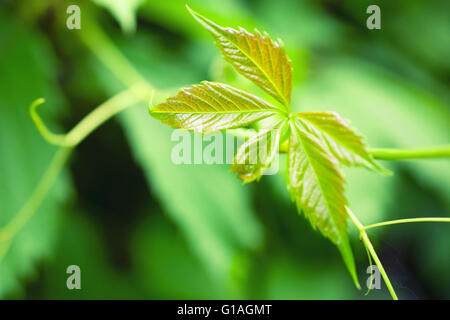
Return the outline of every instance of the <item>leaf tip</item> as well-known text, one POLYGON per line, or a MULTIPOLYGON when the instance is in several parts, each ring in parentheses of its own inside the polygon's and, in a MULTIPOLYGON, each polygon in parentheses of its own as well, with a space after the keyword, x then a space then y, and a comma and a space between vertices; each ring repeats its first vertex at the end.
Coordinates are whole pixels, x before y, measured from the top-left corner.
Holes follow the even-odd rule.
POLYGON ((394 172, 377 163, 371 155, 371 160, 367 165, 366 167, 379 174, 385 176, 393 176, 394 174, 394 172))
POLYGON ((152 89, 151 97, 150 98, 148 108, 148 113, 151 115, 153 107, 153 100, 154 94, 154 90, 152 89))
POLYGON ((215 24, 211 21, 210 21, 203 16, 198 13, 190 8, 188 5, 189 4, 186 4, 186 8, 189 12, 194 18, 196 20, 201 24, 208 30, 212 32, 213 32, 210 25, 209 27, 209 24, 213 25, 215 24))
POLYGON ((185 6, 188 11, 192 14, 196 13, 189 7, 188 3, 185 4, 185 5, 185 6))
POLYGON ((383 167, 383 166, 378 165, 377 167, 377 171, 381 174, 385 176, 393 176, 394 174, 394 172, 388 169, 383 167))
POLYGON ((341 243, 337 244, 337 246, 340 252, 344 262, 357 289, 361 289, 358 278, 354 259, 353 254, 348 237, 346 236, 341 243))
POLYGON ((285 47, 285 45, 282 39, 281 38, 277 38, 276 44, 277 43, 279 47, 284 49, 285 47))
POLYGON ((202 24, 204 23, 201 18, 203 18, 202 16, 192 9, 191 9, 187 3, 185 4, 186 8, 188 11, 196 20, 202 24))
POLYGON ((361 286, 357 277, 356 277, 352 280, 354 280, 354 283, 357 289, 360 290, 361 290, 361 286))

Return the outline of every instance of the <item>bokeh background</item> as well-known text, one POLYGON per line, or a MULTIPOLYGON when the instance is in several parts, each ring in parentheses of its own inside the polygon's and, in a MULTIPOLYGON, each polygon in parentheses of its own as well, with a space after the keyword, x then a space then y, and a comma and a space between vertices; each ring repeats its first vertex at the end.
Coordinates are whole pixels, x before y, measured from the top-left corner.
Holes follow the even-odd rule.
MULTIPOLYGON (((158 90, 180 88, 206 79, 220 81, 260 93, 226 66, 208 33, 188 14, 184 3, 222 25, 267 31, 273 38, 282 37, 294 68, 293 110, 335 110, 344 116, 367 137, 371 147, 422 147, 450 142, 449 80, 450 62, 450 10, 449 1, 334 1, 254 0, 240 1, 72 0, 0 1, 0 226, 5 226, 27 201, 58 148, 45 143, 27 114, 30 103, 39 96, 48 100, 39 111, 53 131, 66 132, 104 100, 124 89, 129 64, 158 90), (381 7, 382 30, 366 29, 366 8, 373 3, 381 7), (72 3, 81 6, 81 30, 66 29, 67 9, 72 3)), ((205 298, 268 299, 389 299, 385 285, 366 296, 355 288, 336 248, 299 215, 288 197, 282 166, 280 175, 264 177, 260 182, 243 186, 226 165, 173 165, 169 155, 175 143, 170 141, 171 129, 148 116, 146 103, 127 110, 99 128, 76 148, 49 195, 25 226, 17 234, 0 263, 0 298, 7 299, 201 299, 205 298), (66 267, 73 264, 81 266, 82 290, 66 289, 66 267)), ((383 163, 396 174, 388 178, 360 169, 346 169, 348 198, 352 209, 364 224, 399 218, 450 215, 450 168, 448 160, 419 160, 383 163)), ((400 298, 419 299, 450 299, 450 230, 447 224, 428 223, 391 226, 368 232, 400 298)), ((369 262, 354 227, 350 228, 360 282, 365 287, 369 262)))

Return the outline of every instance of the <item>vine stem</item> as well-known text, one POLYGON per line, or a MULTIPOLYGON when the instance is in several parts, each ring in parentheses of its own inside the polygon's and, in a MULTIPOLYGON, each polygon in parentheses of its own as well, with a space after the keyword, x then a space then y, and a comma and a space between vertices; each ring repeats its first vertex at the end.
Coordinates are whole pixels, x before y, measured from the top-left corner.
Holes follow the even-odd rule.
POLYGON ((370 253, 376 264, 382 276, 391 295, 394 300, 398 300, 398 298, 393 287, 385 270, 367 234, 363 225, 359 221, 350 209, 350 208, 346 207, 347 212, 350 218, 360 233, 360 237, 364 244, 366 248, 370 253))
POLYGON ((395 160, 410 159, 433 158, 450 158, 450 145, 442 145, 440 146, 436 146, 423 148, 401 149, 381 149, 375 148, 367 150, 372 154, 374 158, 382 160, 395 160))
MULTIPOLYGON (((399 149, 395 148, 369 148, 368 151, 375 159, 382 160, 394 160, 417 159, 442 158, 450 158, 450 145, 441 145, 437 146, 422 148, 399 149)), ((281 144, 279 149, 280 153, 286 153, 288 150, 289 143, 290 142, 286 141, 281 144)))
POLYGON ((72 150, 92 132, 106 121, 118 113, 131 106, 143 100, 144 96, 148 96, 148 85, 140 83, 114 96, 103 103, 96 108, 78 123, 71 131, 66 134, 55 134, 48 129, 36 111, 37 107, 45 101, 41 98, 36 100, 30 105, 30 115, 36 126, 43 137, 49 143, 60 146, 46 170, 43 176, 30 197, 17 214, 9 221, 7 225, 0 229, 0 262, 9 248, 12 240, 15 236, 31 218, 37 210, 43 201, 62 170, 72 150))
POLYGON ((56 134, 50 131, 36 112, 37 107, 46 101, 42 98, 39 98, 32 103, 30 107, 30 115, 40 133, 48 143, 64 147, 73 148, 86 138, 89 134, 106 121, 118 113, 131 106, 143 100, 144 98, 149 96, 148 92, 149 86, 145 83, 138 83, 134 85, 109 99, 100 105, 92 111, 77 124, 71 131, 66 134, 56 134))
POLYGON ((450 222, 450 218, 440 217, 427 217, 423 218, 416 218, 400 219, 383 222, 373 224, 366 226, 363 227, 364 231, 365 230, 377 227, 390 225, 407 223, 420 222, 450 222))
POLYGON ((129 87, 137 83, 146 83, 149 87, 150 84, 133 65, 127 58, 108 37, 95 22, 91 22, 88 28, 84 28, 80 34, 80 38, 84 43, 99 60, 101 62, 106 66, 109 71, 126 86, 129 87))
POLYGON ((35 100, 30 107, 30 115, 37 128, 45 140, 51 144, 62 147, 55 155, 40 181, 25 204, 15 216, 10 220, 6 226, 0 229, 0 262, 6 254, 14 237, 31 218, 42 202, 61 171, 69 156, 71 150, 84 140, 90 133, 112 117, 125 109, 149 98, 149 92, 153 91, 153 87, 141 75, 96 24, 92 23, 88 28, 89 32, 82 32, 81 37, 83 41, 99 59, 103 63, 109 68, 116 77, 120 79, 127 89, 107 100, 96 108, 84 118, 67 134, 56 134, 49 130, 36 111, 37 107, 46 101, 42 98, 35 100))
POLYGON ((73 148, 60 148, 56 153, 38 185, 31 196, 20 210, 7 225, 0 230, 0 243, 3 249, 0 250, 0 260, 6 253, 11 241, 15 236, 33 215, 36 210, 41 204, 47 194, 57 178, 65 163, 72 149, 73 148))

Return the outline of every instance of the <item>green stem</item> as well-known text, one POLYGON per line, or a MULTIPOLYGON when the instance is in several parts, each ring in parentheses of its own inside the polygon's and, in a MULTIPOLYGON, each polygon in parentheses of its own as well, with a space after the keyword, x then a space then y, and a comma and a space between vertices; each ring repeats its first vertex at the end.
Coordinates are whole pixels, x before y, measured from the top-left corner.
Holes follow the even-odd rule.
POLYGON ((347 206, 347 212, 350 218, 359 231, 361 239, 368 250, 372 256, 382 276, 391 295, 394 300, 398 300, 398 298, 393 287, 385 270, 367 234, 363 225, 359 221, 349 208, 347 206))
POLYGON ((6 226, 0 229, 0 244, 4 244, 6 248, 3 249, 0 258, 5 254, 10 242, 32 216, 42 202, 57 178, 65 163, 72 149, 70 148, 60 148, 54 156, 50 164, 36 188, 31 196, 21 209, 6 226))
POLYGON ((361 232, 361 236, 362 240, 367 248, 371 254, 378 268, 393 299, 394 300, 398 300, 398 298, 393 287, 381 262, 375 250, 374 249, 372 244, 366 232, 362 231, 364 232, 361 232))
POLYGON ((67 134, 55 134, 48 129, 36 111, 37 106, 43 103, 44 99, 41 98, 34 101, 30 107, 30 114, 39 131, 46 140, 50 143, 61 147, 52 160, 43 177, 26 203, 7 225, 0 230, 0 260, 4 257, 13 238, 31 218, 41 204, 63 167, 72 149, 85 139, 89 134, 106 121, 118 113, 144 99, 148 94, 148 86, 145 84, 138 84, 112 97, 95 109, 84 118, 67 134))
POLYGON ((133 85, 136 83, 146 83, 145 79, 133 65, 129 61, 101 29, 94 20, 90 20, 91 22, 87 28, 83 28, 80 34, 81 39, 91 51, 122 83, 128 87, 133 85))
MULTIPOLYGON (((373 265, 372 261, 371 254, 368 249, 366 245, 365 247, 366 253, 368 257, 370 268, 371 266, 370 273, 371 271, 370 282, 372 285, 373 281, 373 265)), ((371 286, 368 286, 368 290, 366 291, 365 295, 367 295, 369 294, 371 290, 371 286)))
POLYGON ((150 85, 134 66, 129 61, 117 47, 99 27, 96 23, 91 22, 88 28, 85 28, 83 32, 80 33, 81 39, 91 51, 115 76, 118 79, 127 87, 134 85, 136 83, 147 83, 148 87, 150 85))
POLYGON ((70 147, 72 146, 66 144, 66 134, 55 134, 49 130, 45 124, 39 116, 36 111, 37 107, 45 102, 45 98, 39 98, 32 102, 29 111, 31 118, 35 124, 38 130, 48 143, 61 146, 70 147))
POLYGON ((450 158, 450 145, 442 145, 440 146, 436 146, 423 148, 403 149, 369 149, 369 151, 373 156, 374 158, 382 160, 392 160, 413 159, 436 158, 450 158))
POLYGON ((382 226, 407 223, 418 222, 450 222, 450 218, 438 217, 431 217, 429 218, 416 218, 400 219, 389 221, 377 223, 366 226, 363 227, 364 230, 382 226))
POLYGON ((109 99, 95 109, 84 118, 67 134, 56 134, 50 131, 36 112, 36 108, 46 101, 42 98, 35 100, 30 107, 30 115, 42 136, 50 143, 61 147, 52 160, 43 177, 31 196, 22 208, 10 221, 6 226, 0 229, 0 262, 6 253, 14 237, 30 219, 41 204, 66 162, 71 150, 87 137, 94 130, 106 121, 118 113, 140 101, 144 101, 149 98, 149 93, 153 88, 108 38, 96 24, 91 24, 86 32, 82 32, 82 39, 92 51, 112 72, 118 78, 126 85, 128 89, 109 99))
POLYGON ((54 134, 49 130, 36 112, 37 107, 45 101, 41 98, 34 101, 30 107, 30 115, 40 133, 49 143, 63 147, 69 147, 73 148, 86 138, 89 134, 106 121, 118 113, 129 107, 134 105, 144 99, 144 97, 149 97, 148 86, 147 84, 138 83, 126 90, 114 96, 103 103, 96 108, 85 117, 67 134, 54 134))
MULTIPOLYGON (((372 148, 368 150, 372 155, 375 159, 384 160, 392 160, 415 159, 440 158, 450 158, 450 145, 442 145, 440 146, 436 146, 423 148, 403 149, 390 149, 372 148)), ((288 150, 289 142, 285 140, 285 142, 281 144, 279 149, 280 153, 286 153, 288 150)))

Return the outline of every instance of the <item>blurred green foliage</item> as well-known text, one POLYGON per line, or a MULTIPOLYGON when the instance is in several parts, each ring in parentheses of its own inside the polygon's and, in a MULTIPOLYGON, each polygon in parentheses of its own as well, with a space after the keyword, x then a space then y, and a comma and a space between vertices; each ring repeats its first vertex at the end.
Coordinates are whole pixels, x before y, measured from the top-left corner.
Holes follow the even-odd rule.
MULTIPOLYGON (((0 298, 143 298, 166 299, 225 298, 296 299, 389 298, 385 285, 366 296, 356 290, 334 246, 312 229, 304 218, 297 214, 285 188, 284 157, 280 174, 263 178, 260 182, 242 186, 226 165, 174 165, 170 160, 172 146, 171 130, 148 116, 146 106, 142 104, 128 110, 99 129, 76 149, 67 168, 35 215, 17 235, 0 264, 0 298), (69 291, 66 287, 66 267, 72 264, 80 265, 82 272, 82 290, 69 291)), ((166 98, 175 88, 205 80, 219 80, 265 95, 224 65, 210 38, 185 10, 185 1, 78 1, 82 14, 82 30, 67 30, 65 22, 70 1, 0 1, 0 226, 4 226, 19 210, 31 194, 56 150, 42 139, 28 116, 28 106, 36 97, 48 99, 41 112, 54 130, 68 130, 93 108, 110 96, 124 89, 121 80, 98 60, 97 54, 107 48, 100 46, 93 51, 87 47, 83 37, 93 35, 90 25, 97 25, 145 78, 160 91, 154 100, 166 98)), ((283 39, 294 68, 293 110, 337 110, 366 136, 371 147, 417 147, 448 143, 450 139, 450 116, 448 91, 450 38, 449 4, 444 1, 271 1, 214 1, 187 1, 191 7, 223 25, 263 30, 283 39), (365 27, 366 9, 371 4, 381 5, 382 29, 370 31, 365 27)), ((397 218, 450 215, 450 168, 448 160, 416 160, 384 164, 396 173, 394 177, 384 177, 359 169, 347 169, 347 193, 352 208, 364 224, 397 218)), ((414 224, 369 231, 400 298, 450 298, 450 232, 445 224, 414 224)), ((368 260, 354 230, 350 227, 361 284, 366 284, 368 260)))
MULTIPOLYGON (((0 37, 1 41, 0 62, 0 147, 1 151, 0 186, 0 225, 4 226, 21 208, 32 192, 55 152, 53 148, 43 141, 38 132, 32 127, 26 105, 37 96, 46 96, 53 106, 58 105, 61 109, 51 108, 46 115, 55 117, 56 113, 66 109, 62 93, 57 84, 56 57, 52 53, 48 40, 43 36, 29 31, 4 12, 0 12, 0 37)), ((69 191, 69 178, 65 173, 53 189, 46 202, 11 244, 10 249, 0 264, 0 297, 20 288, 21 277, 33 275, 36 262, 51 255, 56 239, 61 217, 59 213, 69 191)))

